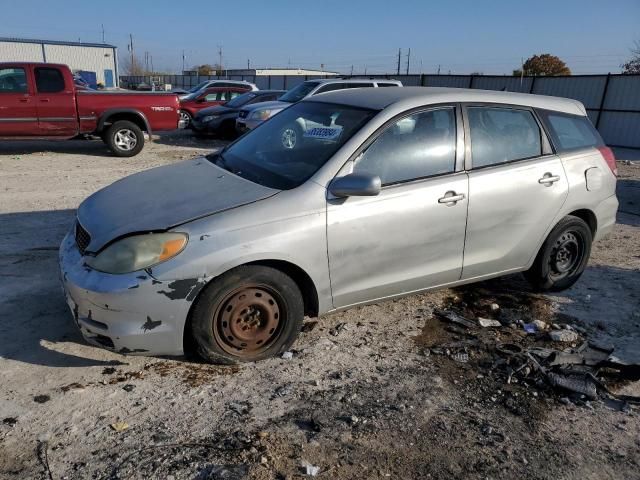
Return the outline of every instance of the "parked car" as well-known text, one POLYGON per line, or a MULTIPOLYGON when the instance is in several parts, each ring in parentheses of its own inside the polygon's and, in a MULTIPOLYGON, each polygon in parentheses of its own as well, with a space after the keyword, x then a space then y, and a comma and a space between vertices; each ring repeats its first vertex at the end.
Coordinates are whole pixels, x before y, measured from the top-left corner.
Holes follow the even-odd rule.
POLYGON ((242 106, 253 105, 262 102, 277 100, 286 91, 282 90, 259 90, 241 94, 225 104, 217 106, 202 109, 194 116, 191 122, 191 127, 197 135, 202 135, 219 134, 227 137, 231 137, 235 135, 235 121, 242 106))
POLYGON ((123 353, 180 354, 191 344, 208 361, 228 363, 259 360, 288 350, 300 330, 303 318, 435 288, 450 287, 522 271, 536 289, 551 291, 566 289, 576 282, 586 267, 592 243, 608 234, 614 225, 617 207, 615 158, 592 125, 581 102, 562 98, 477 90, 411 87, 333 92, 309 98, 290 107, 224 149, 201 158, 145 171, 120 180, 92 195, 79 206, 76 222, 59 248, 61 275, 67 300, 82 333, 89 342, 123 353), (287 140, 301 122, 317 124, 294 143, 287 140))
POLYGON ((203 90, 210 87, 236 87, 245 88, 248 90, 255 91, 259 88, 253 83, 242 80, 226 80, 208 80, 201 82, 197 85, 187 90, 176 88, 172 89, 173 92, 178 94, 181 99, 189 95, 203 90))
POLYGON ((193 117, 201 110, 209 107, 221 105, 248 91, 247 87, 210 87, 185 97, 180 100, 180 117, 179 128, 186 128, 190 126, 193 117))
POLYGON ((394 80, 347 79, 321 79, 306 81, 293 88, 275 102, 266 103, 259 105, 251 105, 241 109, 236 124, 236 128, 239 133, 243 133, 254 128, 267 119, 291 105, 303 99, 317 94, 344 89, 374 87, 402 87, 402 82, 394 80))
POLYGON ((178 101, 175 94, 143 94, 112 92, 101 92, 77 87, 70 69, 65 65, 46 63, 16 63, 0 63, 0 139, 27 140, 35 138, 57 140, 69 139, 83 134, 100 136, 115 155, 123 157, 134 156, 142 150, 145 141, 144 132, 151 136, 153 130, 172 130, 178 127, 178 101))

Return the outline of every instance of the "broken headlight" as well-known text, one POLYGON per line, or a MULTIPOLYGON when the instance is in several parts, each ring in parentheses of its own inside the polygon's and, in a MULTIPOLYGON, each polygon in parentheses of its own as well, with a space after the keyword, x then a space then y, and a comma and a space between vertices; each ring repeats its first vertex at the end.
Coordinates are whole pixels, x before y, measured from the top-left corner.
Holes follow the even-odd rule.
POLYGON ((151 234, 137 235, 124 238, 110 245, 95 257, 86 257, 86 264, 92 268, 109 274, 122 274, 144 269, 165 261, 179 254, 186 246, 188 238, 186 234, 180 233, 153 233, 151 234))

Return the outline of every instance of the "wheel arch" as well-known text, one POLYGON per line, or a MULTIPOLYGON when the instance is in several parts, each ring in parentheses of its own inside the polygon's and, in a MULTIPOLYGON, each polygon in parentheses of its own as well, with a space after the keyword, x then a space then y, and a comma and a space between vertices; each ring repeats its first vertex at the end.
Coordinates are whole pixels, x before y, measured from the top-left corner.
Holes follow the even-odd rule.
POLYGON ((581 209, 577 209, 567 214, 567 216, 574 216, 579 218, 586 222, 589 227, 594 238, 596 234, 598 225, 597 224, 597 218, 595 214, 592 210, 585 208, 581 209))
POLYGON ((105 111, 98 121, 97 132, 105 132, 111 125, 117 121, 124 120, 130 121, 137 125, 142 130, 147 132, 150 137, 152 133, 150 125, 144 113, 134 109, 111 109, 105 111))
POLYGON ((309 274, 299 266, 287 260, 275 259, 262 259, 247 262, 236 265, 221 272, 206 283, 201 287, 189 308, 186 320, 183 329, 183 349, 186 355, 193 355, 195 352, 195 342, 191 335, 191 321, 194 307, 202 293, 210 284, 222 275, 235 268, 248 265, 269 267, 278 270, 287 275, 294 281, 302 293, 305 315, 316 318, 319 314, 319 299, 316 285, 309 274))

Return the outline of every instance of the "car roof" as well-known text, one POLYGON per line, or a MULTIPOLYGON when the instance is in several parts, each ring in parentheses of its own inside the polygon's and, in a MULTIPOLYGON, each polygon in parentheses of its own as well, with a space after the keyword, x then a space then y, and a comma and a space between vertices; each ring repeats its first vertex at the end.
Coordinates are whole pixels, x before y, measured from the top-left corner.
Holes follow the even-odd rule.
POLYGON ((259 95, 263 94, 267 94, 282 93, 286 92, 286 90, 258 90, 256 91, 250 92, 259 95))
POLYGON ((579 101, 565 98, 500 91, 473 89, 433 87, 403 87, 401 88, 362 88, 341 90, 324 93, 318 96, 311 96, 302 101, 307 102, 315 102, 334 103, 376 110, 381 110, 393 105, 407 109, 431 104, 461 102, 480 103, 486 102, 534 107, 580 115, 587 115, 584 106, 579 101))
POLYGON ((315 82, 319 84, 334 83, 357 83, 368 82, 375 83, 373 82, 391 83, 395 83, 401 85, 401 83, 399 80, 387 79, 358 78, 351 78, 347 79, 343 78, 329 78, 325 79, 308 79, 305 83, 315 82))

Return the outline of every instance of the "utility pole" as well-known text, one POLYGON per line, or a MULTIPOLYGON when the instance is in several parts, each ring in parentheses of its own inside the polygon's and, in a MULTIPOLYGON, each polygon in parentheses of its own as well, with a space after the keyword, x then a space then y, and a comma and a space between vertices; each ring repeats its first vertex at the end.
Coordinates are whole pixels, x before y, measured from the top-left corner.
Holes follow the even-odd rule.
POLYGON ((409 47, 407 57, 406 72, 407 76, 409 74, 410 62, 411 49, 409 47))
POLYGON ((184 74, 185 68, 185 52, 186 51, 182 50, 182 72, 180 73, 184 74))
POLYGON ((133 75, 135 71, 134 51, 134 47, 132 34, 130 34, 130 41, 129 48, 131 56, 131 63, 130 67, 131 71, 130 74, 133 75))
POLYGON ((222 74, 223 66, 223 54, 222 45, 218 45, 219 63, 220 74, 222 74))
POLYGON ((440 75, 441 66, 442 65, 438 64, 437 75, 440 75))
POLYGON ((350 76, 353 76, 353 70, 354 68, 352 64, 351 67, 351 71, 350 76))
POLYGON ((247 59, 247 70, 250 70, 250 59, 247 59))
POLYGON ((102 36, 102 42, 103 44, 106 43, 105 40, 105 35, 104 24, 101 24, 102 36))
POLYGON ((151 72, 153 75, 155 71, 154 69, 153 62, 153 58, 151 54, 150 56, 150 62, 151 68, 151 72))
POLYGON ((398 52, 397 69, 397 75, 401 74, 400 73, 400 69, 401 55, 401 48, 399 48, 398 52))

